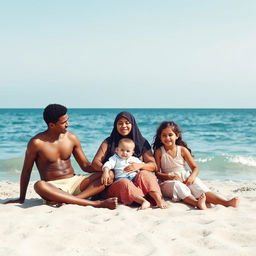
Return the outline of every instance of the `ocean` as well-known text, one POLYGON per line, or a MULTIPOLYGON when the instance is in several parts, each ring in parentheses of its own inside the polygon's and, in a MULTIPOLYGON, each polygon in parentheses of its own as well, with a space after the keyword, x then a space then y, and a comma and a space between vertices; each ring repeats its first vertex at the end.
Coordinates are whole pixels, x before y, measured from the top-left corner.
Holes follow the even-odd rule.
MULTIPOLYGON (((68 113, 70 122, 69 131, 74 133, 79 137, 84 151, 88 159, 92 160, 100 144, 111 132, 116 114, 124 110, 131 112, 135 117, 142 134, 152 144, 156 129, 160 123, 165 120, 172 120, 179 124, 183 131, 183 138, 192 150, 195 160, 199 166, 200 171, 199 176, 202 180, 235 181, 256 181, 256 109, 69 109, 68 113)), ((42 115, 43 109, 0 109, 0 181, 19 181, 22 166, 27 143, 31 137, 47 128, 43 120, 42 115)), ((39 176, 35 165, 32 172, 31 180, 38 180, 39 176)), ((82 173, 82 172, 72 157, 72 161, 77 173, 82 173)))

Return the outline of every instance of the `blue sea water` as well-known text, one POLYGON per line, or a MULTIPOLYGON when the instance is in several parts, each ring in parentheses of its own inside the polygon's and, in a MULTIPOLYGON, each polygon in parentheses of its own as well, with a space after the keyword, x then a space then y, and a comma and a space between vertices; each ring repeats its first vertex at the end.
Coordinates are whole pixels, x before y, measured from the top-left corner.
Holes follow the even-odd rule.
MULTIPOLYGON (((135 117, 143 136, 152 144, 156 129, 160 122, 166 120, 172 120, 179 124, 183 131, 183 138, 192 150, 196 161, 199 165, 201 178, 207 180, 225 180, 242 181, 251 180, 256 181, 256 109, 68 109, 70 125, 69 130, 77 135, 80 140, 85 153, 89 160, 92 160, 100 144, 111 132, 116 114, 124 110, 130 111, 135 117)), ((22 166, 27 143, 31 137, 47 128, 43 120, 42 115, 43 109, 0 109, 0 180, 9 181, 19 181, 22 166)), ((34 166, 30 180, 35 180, 39 179, 36 167, 34 166)), ((73 158, 72 160, 77 173, 82 173, 73 158)))

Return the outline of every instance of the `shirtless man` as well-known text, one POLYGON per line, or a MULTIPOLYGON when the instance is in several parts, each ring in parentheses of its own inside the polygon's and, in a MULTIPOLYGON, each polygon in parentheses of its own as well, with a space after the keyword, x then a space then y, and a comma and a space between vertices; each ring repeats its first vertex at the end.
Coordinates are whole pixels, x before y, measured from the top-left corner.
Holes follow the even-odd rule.
POLYGON ((58 104, 49 104, 44 110, 44 119, 48 126, 47 130, 38 134, 30 140, 28 144, 20 180, 20 195, 19 199, 7 201, 6 203, 24 203, 27 189, 34 161, 40 174, 41 180, 36 182, 34 186, 35 191, 44 199, 51 202, 74 204, 85 206, 90 206, 114 209, 117 207, 117 198, 112 198, 102 201, 91 201, 86 199, 104 190, 105 186, 101 184, 100 178, 102 173, 98 172, 94 173, 89 176, 83 176, 75 175, 74 170, 71 164, 70 156, 73 155, 83 171, 88 172, 92 172, 93 170, 83 151, 79 140, 77 136, 67 131, 68 125, 68 117, 66 107, 58 104))

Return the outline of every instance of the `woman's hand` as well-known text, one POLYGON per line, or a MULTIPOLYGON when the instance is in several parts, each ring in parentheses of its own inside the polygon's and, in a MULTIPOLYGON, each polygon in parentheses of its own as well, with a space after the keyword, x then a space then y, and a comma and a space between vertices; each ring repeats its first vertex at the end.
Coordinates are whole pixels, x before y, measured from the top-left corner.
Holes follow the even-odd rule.
POLYGON ((131 162, 129 162, 129 165, 124 168, 124 172, 125 171, 129 173, 139 170, 142 168, 143 164, 139 163, 131 162))

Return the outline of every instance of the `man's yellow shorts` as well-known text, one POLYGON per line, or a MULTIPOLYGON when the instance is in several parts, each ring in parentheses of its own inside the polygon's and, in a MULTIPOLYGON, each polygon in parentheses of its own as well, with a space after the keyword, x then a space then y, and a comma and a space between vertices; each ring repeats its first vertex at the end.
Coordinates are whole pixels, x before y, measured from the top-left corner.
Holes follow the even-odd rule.
POLYGON ((70 178, 58 179, 60 180, 47 181, 47 183, 51 184, 60 189, 68 193, 74 195, 79 195, 77 194, 81 193, 80 186, 84 179, 88 178, 91 174, 86 175, 74 175, 74 176, 70 178))

